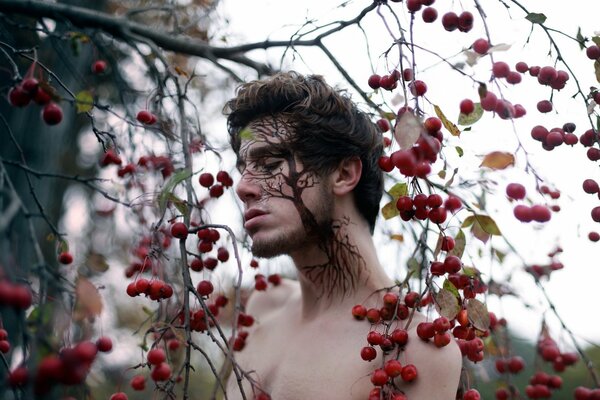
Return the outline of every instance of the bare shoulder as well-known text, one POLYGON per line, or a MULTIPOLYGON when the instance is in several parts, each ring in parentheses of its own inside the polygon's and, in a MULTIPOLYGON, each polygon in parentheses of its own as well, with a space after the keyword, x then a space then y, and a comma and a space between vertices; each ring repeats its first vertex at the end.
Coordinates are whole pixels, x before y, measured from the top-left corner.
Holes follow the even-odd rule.
POLYGON ((249 297, 246 306, 246 312, 258 316, 275 310, 286 304, 291 299, 300 294, 300 290, 298 282, 294 280, 283 278, 278 286, 270 286, 266 291, 260 291, 254 290, 249 297))
POLYGON ((449 400, 455 398, 459 383, 462 366, 462 355, 458 345, 455 340, 451 340, 449 344, 439 348, 434 345, 433 341, 425 341, 419 338, 416 333, 416 325, 422 318, 418 318, 409 333, 410 339, 406 349, 406 358, 405 363, 416 365, 418 377, 414 382, 406 385, 402 388, 409 399, 449 400))

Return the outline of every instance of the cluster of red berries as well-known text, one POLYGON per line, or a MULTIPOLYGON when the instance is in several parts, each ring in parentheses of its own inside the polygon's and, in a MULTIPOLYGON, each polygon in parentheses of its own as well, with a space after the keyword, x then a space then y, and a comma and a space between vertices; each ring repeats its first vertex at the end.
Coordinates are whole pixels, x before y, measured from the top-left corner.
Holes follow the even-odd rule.
POLYGON ((257 291, 265 291, 268 286, 268 282, 277 287, 281 282, 281 276, 278 274, 271 274, 267 277, 264 275, 259 273, 255 275, 255 282, 254 286, 257 291))
POLYGON ((168 364, 165 351, 161 348, 154 348, 149 350, 147 356, 147 362, 150 367, 151 365, 151 378, 156 382, 168 380, 171 376, 171 368, 168 364))
POLYGON ((27 310, 31 305, 33 300, 31 290, 28 285, 22 284, 18 284, 5 280, 0 280, 0 306, 7 306, 12 307, 17 310, 27 310))
MULTIPOLYGON (((44 394, 49 392, 55 384, 72 385, 77 385, 83 383, 87 376, 92 364, 96 358, 98 352, 104 352, 112 350, 112 341, 108 338, 101 338, 95 343, 88 341, 82 341, 73 346, 61 349, 58 355, 48 355, 41 360, 37 367, 34 384, 35 390, 37 394, 44 394)), ((12 387, 25 385, 29 380, 29 372, 25 366, 21 366, 10 372, 9 381, 12 387)))
POLYGON ((5 354, 9 352, 11 347, 9 342, 8 339, 8 333, 5 329, 1 328, 0 329, 0 352, 5 354))
POLYGON ((225 188, 229 188, 233 186, 233 181, 230 175, 225 171, 219 171, 216 175, 216 185, 215 182, 215 176, 212 174, 207 172, 203 173, 199 176, 199 181, 200 185, 204 187, 209 189, 209 195, 214 198, 220 197, 223 193, 225 188))
POLYGON ((571 123, 566 123, 562 128, 558 127, 553 128, 550 130, 541 125, 534 126, 531 131, 531 137, 535 140, 541 142, 543 148, 548 151, 552 151, 556 147, 560 146, 564 144, 572 146, 578 143, 580 139, 573 133, 575 130, 575 125, 571 123))
POLYGON ((36 104, 44 106, 43 107, 41 115, 44 122, 49 125, 58 125, 62 120, 63 116, 63 112, 60 106, 56 103, 51 101, 53 99, 45 90, 41 88, 38 80, 32 77, 29 77, 24 79, 18 84, 9 89, 8 98, 10 105, 21 108, 27 106, 33 100, 36 104))
POLYGON ((156 123, 157 121, 157 116, 151 112, 147 110, 141 110, 136 114, 136 119, 141 123, 145 125, 152 125, 156 123))
MULTIPOLYGON (((432 194, 428 195, 420 193, 412 197, 407 195, 399 196, 396 202, 396 208, 400 211, 400 216, 404 221, 408 221, 414 218, 421 220, 429 219, 432 222, 438 224, 445 222, 447 215, 447 211, 455 212, 462 207, 462 203, 458 197, 450 195, 445 201, 439 194, 432 194)), ((452 238, 446 237, 443 244, 443 250, 450 251, 454 246, 454 242, 452 238)))
POLYGON ((582 386, 578 386, 574 391, 574 399, 577 400, 590 400, 599 399, 600 397, 600 388, 595 388, 593 389, 582 386))
POLYGON ((167 283, 157 278, 150 280, 144 278, 140 278, 135 281, 128 284, 126 291, 130 297, 135 297, 144 294, 152 300, 158 301, 169 298, 173 295, 173 288, 167 283))
POLYGON ((156 170, 160 171, 164 179, 168 178, 174 171, 175 169, 172 161, 169 157, 165 156, 147 155, 149 156, 141 156, 138 160, 137 164, 141 167, 148 169, 156 170))
MULTIPOLYGON (((390 172, 395 168, 399 169, 400 173, 408 177, 413 177, 426 178, 431 172, 431 165, 437 161, 437 156, 441 149, 441 142, 443 139, 443 135, 441 131, 441 122, 438 118, 432 117, 424 121, 425 134, 421 134, 414 145, 409 149, 401 149, 393 152, 390 156, 384 155, 378 160, 378 164, 381 169, 386 172, 390 172)), ((412 110, 402 108, 399 112, 399 119, 404 112, 409 112, 412 110)))
MULTIPOLYGON (((547 222, 551 219, 551 210, 545 205, 537 204, 532 206, 528 206, 523 204, 517 204, 513 209, 513 214, 519 221, 527 223, 533 221, 542 223, 547 222)), ((512 182, 508 184, 505 191, 508 198, 515 200, 521 200, 525 198, 526 194, 526 188, 521 184, 512 182)), ((556 192, 560 197, 560 192, 556 192)))

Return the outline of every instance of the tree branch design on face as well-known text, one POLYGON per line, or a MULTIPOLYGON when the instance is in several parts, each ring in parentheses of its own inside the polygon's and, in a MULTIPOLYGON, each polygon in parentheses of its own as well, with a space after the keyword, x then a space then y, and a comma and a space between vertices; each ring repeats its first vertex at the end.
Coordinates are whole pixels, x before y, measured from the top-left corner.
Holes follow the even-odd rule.
POLYGON ((251 123, 242 134, 243 139, 238 158, 238 167, 244 178, 261 187, 261 193, 256 203, 265 202, 272 198, 286 199, 292 203, 301 220, 301 230, 288 237, 284 236, 267 244, 257 244, 253 241, 253 252, 258 257, 270 257, 281 254, 289 254, 305 245, 316 245, 324 255, 318 264, 298 266, 299 270, 318 288, 318 297, 343 296, 356 289, 365 263, 356 245, 352 243, 347 228, 351 221, 347 217, 342 220, 332 220, 333 202, 332 194, 328 192, 327 183, 313 167, 305 164, 297 157, 293 148, 293 136, 296 129, 281 118, 262 118, 251 123), (319 188, 319 201, 309 209, 303 198, 303 194, 308 188, 319 188))

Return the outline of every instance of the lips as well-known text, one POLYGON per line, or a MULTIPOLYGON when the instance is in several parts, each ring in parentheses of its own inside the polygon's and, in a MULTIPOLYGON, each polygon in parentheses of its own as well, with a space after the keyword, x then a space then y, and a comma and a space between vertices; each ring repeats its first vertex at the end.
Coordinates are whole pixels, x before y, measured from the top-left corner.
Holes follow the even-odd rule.
POLYGON ((263 211, 258 209, 248 209, 244 214, 244 221, 247 222, 256 217, 267 214, 263 211))

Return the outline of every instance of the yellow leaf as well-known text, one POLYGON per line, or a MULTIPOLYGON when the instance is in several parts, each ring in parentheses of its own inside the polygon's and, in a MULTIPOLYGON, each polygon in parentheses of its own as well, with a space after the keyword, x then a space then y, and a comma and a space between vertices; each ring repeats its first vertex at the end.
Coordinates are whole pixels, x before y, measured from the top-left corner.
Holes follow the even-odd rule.
POLYGON ((460 136, 461 131, 460 130, 457 126, 446 117, 439 106, 435 105, 434 104, 434 109, 436 114, 441 121, 445 128, 454 136, 460 136))
POLYGON ((188 78, 189 78, 189 74, 182 68, 176 65, 174 68, 176 72, 178 75, 182 75, 188 78))
POLYGON ((515 156, 511 153, 498 151, 494 151, 486 155, 479 167, 486 167, 495 170, 499 170, 504 169, 515 164, 515 156))
POLYGON ((87 258, 86 264, 92 271, 99 272, 104 272, 108 270, 109 266, 105 259, 103 255, 96 253, 90 253, 87 258))
POLYGON ((77 93, 75 100, 77 113, 84 113, 90 111, 93 107, 93 97, 90 91, 83 90, 77 93))
POLYGON ((382 207, 381 211, 383 216, 386 220, 395 217, 399 215, 399 212, 396 206, 396 202, 397 201, 393 200, 382 207))
POLYGON ((391 234, 390 237, 390 239, 395 240, 400 242, 404 242, 404 238, 402 234, 391 234))

